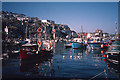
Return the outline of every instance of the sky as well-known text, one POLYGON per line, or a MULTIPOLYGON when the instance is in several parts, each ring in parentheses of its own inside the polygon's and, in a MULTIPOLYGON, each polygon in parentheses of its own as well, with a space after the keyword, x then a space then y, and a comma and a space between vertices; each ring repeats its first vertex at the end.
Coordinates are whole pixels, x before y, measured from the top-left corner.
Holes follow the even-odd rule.
POLYGON ((7 11, 15 13, 25 14, 26 16, 33 17, 37 17, 41 20, 46 20, 44 19, 51 20, 55 21, 56 24, 67 24, 70 28, 70 29, 75 31, 78 32, 82 32, 81 25, 83 28, 83 32, 95 32, 96 29, 102 29, 104 33, 105 32, 113 34, 115 33, 115 25, 116 27, 115 21, 118 21, 118 2, 3 2, 2 5, 2 9, 3 11, 7 11))

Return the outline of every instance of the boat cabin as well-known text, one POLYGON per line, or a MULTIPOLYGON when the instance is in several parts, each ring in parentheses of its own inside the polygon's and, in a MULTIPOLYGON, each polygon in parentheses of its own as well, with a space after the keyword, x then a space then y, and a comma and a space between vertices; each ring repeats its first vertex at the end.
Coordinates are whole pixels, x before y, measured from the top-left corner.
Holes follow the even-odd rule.
POLYGON ((73 42, 77 42, 82 43, 83 41, 83 39, 81 38, 75 38, 74 37, 73 42))
POLYGON ((24 44, 26 45, 22 45, 22 49, 20 50, 27 51, 37 51, 38 49, 38 45, 34 44, 24 44))

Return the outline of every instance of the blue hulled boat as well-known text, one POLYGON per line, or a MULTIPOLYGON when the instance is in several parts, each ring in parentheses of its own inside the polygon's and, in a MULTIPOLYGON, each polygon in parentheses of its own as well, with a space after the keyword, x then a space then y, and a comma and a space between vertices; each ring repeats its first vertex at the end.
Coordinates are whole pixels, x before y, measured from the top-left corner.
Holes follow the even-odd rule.
POLYGON ((89 43, 88 48, 94 50, 101 49, 101 44, 102 40, 99 38, 94 38, 90 41, 88 41, 88 45, 89 43))
POLYGON ((83 40, 80 38, 74 38, 72 44, 72 48, 74 49, 78 49, 83 48, 83 40))

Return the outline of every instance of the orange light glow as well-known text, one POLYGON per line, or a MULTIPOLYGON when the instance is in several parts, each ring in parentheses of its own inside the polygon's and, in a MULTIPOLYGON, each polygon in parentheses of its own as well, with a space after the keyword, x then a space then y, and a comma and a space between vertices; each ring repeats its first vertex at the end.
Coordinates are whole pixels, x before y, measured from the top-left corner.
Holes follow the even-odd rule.
POLYGON ((63 59, 65 59, 65 56, 63 56, 63 59))
POLYGON ((72 59, 72 55, 71 54, 70 59, 72 59))
POLYGON ((100 52, 103 54, 103 51, 100 52))

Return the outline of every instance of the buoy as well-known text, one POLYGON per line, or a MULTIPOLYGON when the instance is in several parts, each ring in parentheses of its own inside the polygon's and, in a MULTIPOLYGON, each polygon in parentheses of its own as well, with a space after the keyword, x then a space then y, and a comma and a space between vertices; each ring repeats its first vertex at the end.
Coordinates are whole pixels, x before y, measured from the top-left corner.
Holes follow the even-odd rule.
POLYGON ((44 48, 40 50, 46 50, 44 48))
POLYGON ((102 49, 101 54, 103 54, 103 50, 102 49))
POLYGON ((101 47, 102 48, 105 46, 102 44, 101 47))
POLYGON ((107 55, 103 55, 103 57, 107 57, 107 55))
POLYGON ((35 49, 32 51, 37 51, 35 49))
POLYGON ((108 45, 104 45, 107 47, 108 47, 108 45))
POLYGON ((103 60, 106 61, 106 59, 103 60))
POLYGON ((84 47, 84 44, 83 45, 84 47))
POLYGON ((39 41, 36 42, 39 43, 39 41))

